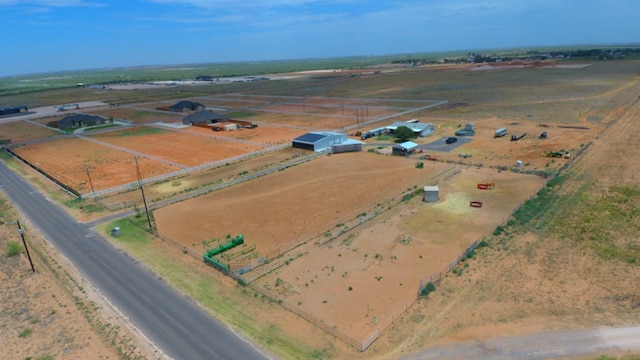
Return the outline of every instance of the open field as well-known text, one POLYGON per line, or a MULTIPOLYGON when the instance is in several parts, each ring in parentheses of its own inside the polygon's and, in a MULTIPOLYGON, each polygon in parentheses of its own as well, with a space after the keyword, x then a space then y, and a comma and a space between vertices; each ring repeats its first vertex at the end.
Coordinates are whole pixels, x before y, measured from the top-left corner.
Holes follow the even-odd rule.
POLYGON ((60 135, 59 131, 38 126, 28 122, 20 121, 16 121, 12 122, 0 123, 0 140, 8 140, 12 143, 18 143, 47 138, 60 135))
MULTIPOLYGON (((42 169, 62 183, 81 193, 90 193, 93 187, 95 191, 137 181, 135 156, 129 153, 104 146, 78 138, 69 138, 19 147, 14 151, 20 156, 35 166, 42 169), (64 153, 64 157, 52 157, 56 153, 64 153)), ((139 171, 149 177, 161 175, 179 170, 179 167, 143 158, 138 158, 139 171)))
MULTIPOLYGON (((246 142, 238 142, 228 141, 215 137, 213 132, 199 136, 183 131, 167 130, 156 128, 146 128, 142 130, 135 128, 106 132, 90 136, 90 138, 112 145, 169 161, 173 163, 187 167, 191 167, 226 159, 253 152, 264 148, 259 144, 254 144, 246 142)), ((145 177, 151 177, 145 173, 145 177)))
MULTIPOLYGON (((420 111, 404 116, 441 125, 434 136, 417 141, 422 144, 450 134, 461 124, 474 121, 478 132, 472 141, 448 153, 428 153, 439 160, 425 163, 424 169, 415 168, 427 152, 408 159, 365 152, 327 156, 203 196, 154 210, 158 232, 178 245, 161 248, 170 257, 182 252, 202 254, 202 241, 242 233, 259 254, 278 254, 277 248, 305 238, 316 238, 304 246, 303 256, 292 260, 244 289, 213 274, 210 282, 227 289, 230 303, 256 291, 274 295, 274 304, 255 318, 322 350, 322 358, 371 358, 394 359, 437 343, 550 330, 639 323, 638 313, 630 304, 628 295, 639 292, 640 275, 637 236, 637 170, 633 134, 638 132, 638 97, 640 90, 637 62, 595 62, 588 66, 487 69, 475 70, 459 67, 413 68, 377 76, 354 78, 331 76, 246 85, 244 92, 249 99, 259 94, 332 96, 336 98, 447 99, 450 105, 420 111), (357 227, 346 229, 344 225, 393 198, 398 199, 427 183, 428 175, 456 165, 464 170, 440 183, 442 194, 439 204, 424 204, 416 198, 406 200, 357 227), (368 351, 362 354, 341 346, 332 346, 333 337, 318 338, 305 321, 291 316, 277 301, 296 307, 359 340, 376 328, 386 329, 368 351), (490 244, 438 282, 436 291, 416 302, 418 283, 446 266, 473 241, 484 238, 490 244), (574 159, 557 184, 546 188, 511 219, 513 210, 543 185, 544 179, 522 172, 555 171, 574 159), (517 143, 491 136, 498 126, 529 134, 517 143), (571 150, 572 159, 550 159, 540 154, 563 149, 571 150), (474 184, 479 181, 495 181, 496 189, 479 193, 474 184), (468 207, 470 199, 481 199, 486 205, 481 210, 468 207), (523 167, 511 172, 516 160, 523 160, 523 167), (541 130, 549 133, 548 140, 537 139, 541 130), (473 154, 464 160, 459 154, 473 154)), ((148 186, 155 199, 164 199, 286 162, 298 154, 288 149, 148 186)), ((325 126, 313 116, 307 116, 274 113, 252 116, 247 119, 289 126, 325 126)), ((95 135, 106 142, 144 152, 147 148, 113 132, 95 135)), ((108 204, 140 205, 139 193, 126 192, 98 199, 108 204)), ((74 155, 73 145, 84 140, 74 138, 67 149, 62 141, 40 151, 47 152, 60 148, 74 155)), ((392 140, 371 140, 373 150, 383 150, 392 140)), ((260 128, 229 133, 223 136, 244 136, 260 128)), ((78 159, 75 172, 81 177, 84 162, 78 159)), ((240 140, 263 143, 266 136, 240 140)), ((243 89, 239 83, 228 88, 243 89)))
POLYGON ((291 140, 307 132, 305 129, 293 128, 278 126, 267 123, 265 124, 261 124, 257 127, 252 129, 239 129, 235 131, 222 131, 213 133, 211 129, 198 127, 188 127, 183 130, 206 135, 214 135, 220 138, 234 139, 259 144, 271 145, 278 144, 286 144, 291 142, 291 140))

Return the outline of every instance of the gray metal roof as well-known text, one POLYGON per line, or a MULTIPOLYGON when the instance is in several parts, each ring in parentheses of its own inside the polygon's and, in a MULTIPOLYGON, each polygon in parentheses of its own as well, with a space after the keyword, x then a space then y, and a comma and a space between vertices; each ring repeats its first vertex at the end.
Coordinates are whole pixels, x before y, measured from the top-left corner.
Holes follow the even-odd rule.
POLYGON ((227 120, 227 117, 223 115, 210 111, 203 110, 186 116, 183 120, 184 123, 201 123, 212 122, 216 119, 216 122, 223 122, 227 120))
POLYGON ((310 132, 300 136, 294 139, 295 142, 299 142, 312 144, 317 142, 329 136, 331 134, 323 133, 310 132))

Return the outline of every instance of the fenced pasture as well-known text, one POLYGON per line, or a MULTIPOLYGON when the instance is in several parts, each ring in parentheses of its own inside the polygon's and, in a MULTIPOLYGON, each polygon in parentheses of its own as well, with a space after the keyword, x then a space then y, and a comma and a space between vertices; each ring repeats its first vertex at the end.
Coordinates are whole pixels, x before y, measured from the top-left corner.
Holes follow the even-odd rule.
POLYGON ((437 101, 425 100, 357 98, 302 97, 298 96, 268 96, 246 95, 231 95, 227 97, 205 98, 203 102, 208 106, 224 108, 229 108, 230 103, 234 105, 233 110, 242 111, 242 117, 249 117, 252 121, 298 127, 337 130, 342 128, 354 126, 360 123, 374 121, 379 118, 392 118, 398 114, 398 120, 409 120, 400 116, 401 113, 410 113, 424 106, 437 103, 437 101))
POLYGON ((264 148, 263 144, 252 143, 244 141, 236 141, 215 137, 211 130, 208 135, 175 130, 163 130, 153 127, 159 131, 151 133, 136 134, 137 129, 126 129, 110 132, 105 132, 87 137, 113 146, 126 149, 152 157, 162 159, 183 167, 191 167, 222 160, 253 152, 264 148), (129 137, 129 133, 134 134, 129 137))
POLYGON ((258 144, 264 144, 269 145, 290 143, 291 140, 307 132, 309 130, 292 127, 275 126, 268 123, 259 123, 257 128, 249 129, 240 129, 232 131, 228 131, 212 132, 210 128, 194 127, 184 128, 182 131, 192 132, 208 136, 212 135, 218 138, 233 139, 240 141, 245 141, 258 144))
POLYGON ((242 276, 265 293, 275 294, 277 300, 327 324, 347 337, 362 340, 390 324, 389 319, 399 317, 399 310, 416 301, 419 284, 426 275, 446 271, 451 260, 457 258, 471 243, 488 234, 510 214, 514 206, 538 190, 545 180, 540 177, 493 170, 467 169, 451 177, 451 164, 429 163, 422 169, 415 168, 415 160, 367 153, 354 153, 320 157, 310 162, 200 197, 155 210, 154 215, 159 233, 189 249, 202 248, 202 241, 226 236, 220 229, 231 234, 244 234, 246 246, 256 246, 257 256, 268 260, 263 269, 256 257, 254 270, 242 276), (427 183, 440 183, 442 201, 437 204, 423 203, 415 193, 427 183), (478 190, 476 181, 496 182, 494 190, 478 190), (486 205, 481 209, 470 208, 469 200, 482 200, 486 205), (204 212, 208 215, 206 219, 196 215, 204 212), (263 211, 266 207, 278 211, 263 211), (395 208, 400 202, 407 205, 395 208))
POLYGON ((0 123, 0 140, 9 140, 9 143, 18 143, 44 139, 60 135, 58 131, 40 126, 27 121, 13 121, 11 122, 0 123))
MULTIPOLYGON (((60 140, 49 141, 16 148, 13 151, 35 168, 82 194, 112 187, 116 185, 129 183, 137 181, 137 170, 134 155, 123 151, 78 138, 69 138, 60 140)), ((141 157, 138 160, 140 172, 148 177, 155 176, 179 170, 179 167, 141 157)))

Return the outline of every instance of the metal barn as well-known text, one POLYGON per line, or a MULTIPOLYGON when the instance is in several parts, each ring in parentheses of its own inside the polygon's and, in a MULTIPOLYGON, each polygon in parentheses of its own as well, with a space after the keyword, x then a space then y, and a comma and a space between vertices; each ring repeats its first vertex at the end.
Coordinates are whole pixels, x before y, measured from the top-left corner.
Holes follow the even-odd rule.
POLYGON ((438 202, 439 200, 439 186, 424 186, 424 201, 427 202, 438 202))
POLYGON ((332 146, 342 144, 347 142, 348 138, 346 134, 331 132, 311 132, 295 138, 292 143, 292 147, 297 148, 319 152, 325 151, 332 148, 332 146))

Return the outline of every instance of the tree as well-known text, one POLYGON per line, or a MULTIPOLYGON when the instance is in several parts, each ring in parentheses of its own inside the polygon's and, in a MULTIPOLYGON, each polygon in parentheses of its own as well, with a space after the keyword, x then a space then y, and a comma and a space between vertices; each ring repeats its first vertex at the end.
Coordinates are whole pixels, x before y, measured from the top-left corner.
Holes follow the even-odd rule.
POLYGON ((414 137, 414 135, 413 130, 405 126, 400 126, 396 129, 395 134, 396 138, 401 142, 405 142, 414 137))

